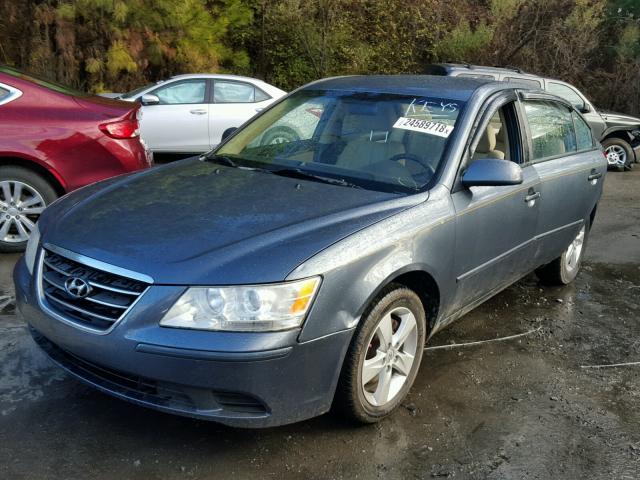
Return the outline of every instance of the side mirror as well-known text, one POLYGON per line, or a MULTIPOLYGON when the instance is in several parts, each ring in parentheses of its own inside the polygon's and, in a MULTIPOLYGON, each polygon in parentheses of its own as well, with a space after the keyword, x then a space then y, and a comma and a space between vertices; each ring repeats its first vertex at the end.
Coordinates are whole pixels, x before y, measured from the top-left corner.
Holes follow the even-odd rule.
POLYGON ((583 114, 585 114, 591 112, 591 108, 590 105, 589 105, 585 103, 577 109, 583 114))
POLYGON ((221 141, 223 141, 229 137, 231 135, 237 130, 237 127, 230 127, 224 131, 221 137, 221 141))
POLYGON ((141 104, 146 106, 151 105, 155 105, 160 103, 160 100, 158 96, 151 94, 144 94, 141 98, 140 100, 141 104))
POLYGON ((521 167, 512 161, 486 158, 488 159, 480 159, 473 161, 464 173, 462 177, 462 183, 465 187, 480 186, 494 186, 517 185, 523 183, 523 176, 521 167))

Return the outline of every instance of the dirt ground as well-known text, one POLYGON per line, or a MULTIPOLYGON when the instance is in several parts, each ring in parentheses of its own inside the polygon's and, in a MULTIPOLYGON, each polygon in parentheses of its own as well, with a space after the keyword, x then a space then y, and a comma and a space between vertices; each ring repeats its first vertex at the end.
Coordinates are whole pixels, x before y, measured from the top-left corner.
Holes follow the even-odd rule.
POLYGON ((514 340, 426 353, 418 378, 406 403, 393 417, 374 426, 354 428, 329 415, 298 424, 267 430, 239 430, 151 411, 100 394, 61 373, 39 352, 29 337, 23 320, 14 315, 10 274, 16 255, 0 258, 0 288, 6 296, 0 296, 0 436, 0 479, 115 479, 232 478, 289 479, 362 478, 419 479, 428 478, 511 479, 640 479, 640 366, 595 369, 582 366, 640 361, 640 168, 631 173, 610 173, 588 248, 586 264, 574 285, 562 288, 541 287, 533 275, 517 283, 433 338, 432 346, 489 339, 537 329, 536 333, 514 340))

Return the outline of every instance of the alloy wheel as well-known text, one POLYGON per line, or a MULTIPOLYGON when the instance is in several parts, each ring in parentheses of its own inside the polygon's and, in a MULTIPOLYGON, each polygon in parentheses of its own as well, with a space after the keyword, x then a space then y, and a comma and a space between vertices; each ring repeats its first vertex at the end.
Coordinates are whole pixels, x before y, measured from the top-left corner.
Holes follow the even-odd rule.
POLYGON ((564 258, 565 263, 565 267, 567 271, 572 272, 578 268, 583 249, 586 229, 584 224, 572 242, 567 249, 564 258))
POLYGON ((11 243, 19 243, 27 241, 32 231, 35 227, 35 223, 45 208, 46 204, 41 194, 34 188, 24 182, 13 180, 0 181, 0 241, 11 243))
POLYGON ((417 321, 414 315, 407 307, 397 307, 384 315, 374 330, 369 340, 366 354, 361 367, 361 385, 366 400, 372 405, 378 407, 384 406, 395 398, 407 380, 414 364, 418 342, 418 330, 417 321))
POLYGON ((611 145, 606 148, 604 152, 607 158, 608 164, 618 167, 625 167, 627 160, 627 154, 624 148, 618 145, 611 145))

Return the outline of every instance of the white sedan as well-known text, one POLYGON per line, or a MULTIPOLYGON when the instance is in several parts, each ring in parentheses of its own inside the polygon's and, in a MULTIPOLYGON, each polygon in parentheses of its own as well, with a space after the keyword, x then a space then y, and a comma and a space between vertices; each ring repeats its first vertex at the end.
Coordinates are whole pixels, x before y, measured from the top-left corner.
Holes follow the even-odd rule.
POLYGON ((230 128, 238 126, 287 93, 258 79, 232 75, 206 74, 189 74, 175 76, 163 81, 115 97, 123 101, 141 101, 140 124, 141 136, 148 148, 155 153, 199 153, 207 151, 219 144, 225 131, 230 128))

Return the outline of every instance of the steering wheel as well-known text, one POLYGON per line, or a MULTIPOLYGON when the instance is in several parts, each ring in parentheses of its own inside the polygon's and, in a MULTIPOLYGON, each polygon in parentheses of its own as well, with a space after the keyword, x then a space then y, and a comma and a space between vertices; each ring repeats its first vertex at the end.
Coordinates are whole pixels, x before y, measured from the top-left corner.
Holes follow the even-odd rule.
POLYGON ((387 160, 392 161, 409 160, 419 165, 427 171, 419 174, 421 177, 425 173, 429 173, 429 179, 435 175, 435 169, 421 157, 415 154, 406 152, 394 155, 387 160))

